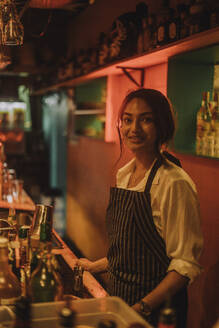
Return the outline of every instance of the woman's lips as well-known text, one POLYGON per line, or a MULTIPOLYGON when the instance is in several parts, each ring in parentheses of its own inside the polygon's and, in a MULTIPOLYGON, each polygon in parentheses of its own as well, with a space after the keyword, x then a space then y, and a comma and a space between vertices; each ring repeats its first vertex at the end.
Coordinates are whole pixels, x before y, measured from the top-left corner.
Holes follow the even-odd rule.
POLYGON ((130 137, 127 139, 133 143, 140 143, 144 140, 140 137, 130 137))

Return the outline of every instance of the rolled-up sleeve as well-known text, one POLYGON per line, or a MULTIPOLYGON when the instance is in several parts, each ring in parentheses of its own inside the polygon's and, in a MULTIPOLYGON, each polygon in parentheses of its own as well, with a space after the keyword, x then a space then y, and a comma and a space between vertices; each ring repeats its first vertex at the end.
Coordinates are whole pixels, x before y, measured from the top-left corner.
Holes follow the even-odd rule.
POLYGON ((190 283, 201 273, 202 269, 198 261, 202 251, 203 245, 203 238, 201 229, 199 204, 195 187, 187 181, 183 179, 179 179, 169 183, 162 198, 160 210, 161 210, 161 219, 163 227, 162 235, 165 241, 167 254, 171 261, 167 271, 175 270, 180 274, 189 278, 190 279, 190 283))

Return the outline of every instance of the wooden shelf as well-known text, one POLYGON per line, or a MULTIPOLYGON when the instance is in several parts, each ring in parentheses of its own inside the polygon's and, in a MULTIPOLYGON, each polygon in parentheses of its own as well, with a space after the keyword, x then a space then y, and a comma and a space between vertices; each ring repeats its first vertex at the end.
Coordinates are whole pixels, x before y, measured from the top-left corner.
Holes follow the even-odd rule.
POLYGON ((178 54, 201 48, 219 43, 219 27, 215 27, 217 28, 210 29, 200 33, 195 34, 191 36, 152 50, 142 55, 138 55, 127 59, 120 60, 111 64, 107 65, 88 74, 64 81, 39 90, 33 92, 34 95, 40 95, 44 94, 49 91, 56 90, 62 87, 72 87, 87 81, 101 77, 114 74, 121 74, 121 69, 117 67, 120 66, 134 68, 145 68, 149 66, 157 65, 168 61, 169 58, 178 54))
POLYGON ((14 202, 10 203, 6 201, 0 201, 0 208, 8 209, 13 207, 16 210, 33 211, 35 210, 35 205, 34 203, 24 190, 23 189, 22 198, 22 202, 14 202))

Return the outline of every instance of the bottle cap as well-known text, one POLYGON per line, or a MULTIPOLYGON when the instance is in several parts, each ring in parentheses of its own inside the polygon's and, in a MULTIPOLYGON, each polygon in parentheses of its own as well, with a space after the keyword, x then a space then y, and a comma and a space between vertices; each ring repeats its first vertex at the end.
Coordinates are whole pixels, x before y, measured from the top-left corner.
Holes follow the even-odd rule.
POLYGON ((20 238, 22 239, 27 238, 28 234, 29 226, 23 225, 25 226, 21 226, 19 230, 19 234, 18 232, 19 235, 19 239, 20 238))

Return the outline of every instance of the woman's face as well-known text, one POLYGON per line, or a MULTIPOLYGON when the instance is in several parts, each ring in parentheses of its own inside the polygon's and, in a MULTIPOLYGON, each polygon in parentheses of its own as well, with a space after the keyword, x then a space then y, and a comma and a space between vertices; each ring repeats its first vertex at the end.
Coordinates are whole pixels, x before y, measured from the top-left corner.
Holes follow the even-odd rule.
POLYGON ((147 153, 156 152, 156 145, 157 135, 156 128, 154 122, 154 117, 151 108, 147 105, 145 101, 139 98, 133 98, 127 105, 123 113, 122 117, 121 132, 123 140, 127 147, 134 153, 139 152, 143 150, 147 153))

